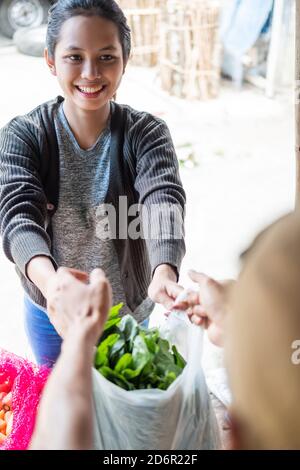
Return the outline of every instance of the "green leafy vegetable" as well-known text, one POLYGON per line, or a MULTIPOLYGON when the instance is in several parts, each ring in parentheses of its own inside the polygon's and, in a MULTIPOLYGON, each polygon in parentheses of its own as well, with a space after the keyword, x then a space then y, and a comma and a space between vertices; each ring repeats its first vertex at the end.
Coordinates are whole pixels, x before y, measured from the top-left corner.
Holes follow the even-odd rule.
POLYGON ((165 391, 181 373, 186 364, 185 360, 179 353, 173 344, 172 348, 167 340, 160 338, 158 329, 147 329, 138 325, 135 319, 130 315, 125 315, 122 319, 119 312, 124 304, 120 304, 113 307, 110 311, 95 357, 95 367, 104 377, 125 390, 146 389, 158 388, 165 391))

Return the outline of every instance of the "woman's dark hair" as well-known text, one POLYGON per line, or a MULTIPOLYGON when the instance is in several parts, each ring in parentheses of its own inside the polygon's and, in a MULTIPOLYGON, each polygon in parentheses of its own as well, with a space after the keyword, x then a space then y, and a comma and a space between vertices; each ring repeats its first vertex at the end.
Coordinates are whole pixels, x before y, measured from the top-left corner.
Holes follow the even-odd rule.
POLYGON ((126 19, 122 10, 114 0, 58 0, 49 10, 48 18, 47 37, 46 42, 49 56, 54 59, 55 50, 60 34, 63 23, 73 17, 78 15, 87 16, 99 16, 111 21, 116 25, 118 29, 120 42, 122 46, 123 56, 124 62, 127 62, 131 49, 131 32, 126 19))

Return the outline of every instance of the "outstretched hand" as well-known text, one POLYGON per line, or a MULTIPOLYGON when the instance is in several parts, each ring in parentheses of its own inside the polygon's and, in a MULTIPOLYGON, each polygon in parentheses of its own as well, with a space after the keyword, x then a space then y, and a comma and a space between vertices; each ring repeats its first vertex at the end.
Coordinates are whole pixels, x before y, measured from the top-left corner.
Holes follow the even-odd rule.
POLYGON ((47 308, 50 320, 53 325, 60 336, 64 339, 69 333, 75 329, 86 335, 91 343, 95 344, 101 335, 112 301, 112 296, 111 287, 107 278, 101 269, 97 269, 93 270, 90 276, 82 272, 61 267, 57 271, 49 280, 47 288, 47 308))
POLYGON ((207 329, 208 336, 211 342, 218 346, 222 346, 224 341, 224 320, 226 312, 226 300, 227 290, 230 282, 220 283, 204 274, 193 271, 189 271, 190 278, 198 285, 197 291, 189 292, 185 298, 185 299, 175 303, 172 309, 185 310, 189 316, 192 322, 207 329))

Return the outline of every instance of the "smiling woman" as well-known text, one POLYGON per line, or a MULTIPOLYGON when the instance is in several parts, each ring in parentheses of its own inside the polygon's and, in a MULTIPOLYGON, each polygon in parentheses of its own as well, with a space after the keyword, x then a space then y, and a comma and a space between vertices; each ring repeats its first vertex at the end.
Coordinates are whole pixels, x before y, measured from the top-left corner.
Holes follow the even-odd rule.
POLYGON ((52 366, 60 352, 61 339, 51 324, 51 305, 54 300, 48 286, 55 284, 63 291, 56 269, 65 266, 73 275, 75 270, 87 273, 101 266, 112 285, 114 304, 124 303, 123 314, 132 314, 139 323, 147 320, 156 301, 169 309, 182 289, 177 283, 181 262, 185 252, 183 222, 185 195, 179 175, 178 163, 170 133, 165 123, 156 117, 115 102, 114 98, 125 72, 131 48, 131 36, 124 14, 114 0, 60 0, 49 10, 45 58, 51 74, 57 78, 64 96, 42 104, 25 116, 17 116, 0 131, 0 161, 2 170, 0 176, 0 224, 5 254, 16 266, 25 291, 25 324, 31 345, 38 362, 52 366), (158 228, 153 238, 130 236, 131 209, 139 205, 151 213, 151 224, 158 228), (106 214, 99 214, 99 207, 112 207, 118 224, 116 232, 109 218, 109 231, 98 230, 106 214), (160 207, 179 208, 180 219, 162 217, 160 207), (183 228, 178 231, 175 224, 183 228))
POLYGON ((90 135, 91 142, 86 143, 87 147, 94 143, 99 133, 99 122, 107 119, 109 111, 109 104, 108 99, 114 95, 120 84, 126 65, 128 57, 127 50, 122 48, 119 37, 118 28, 114 22, 98 16, 87 17, 83 16, 73 16, 65 21, 60 30, 59 40, 55 44, 55 39, 48 28, 46 60, 52 74, 56 76, 61 87, 68 99, 64 105, 69 108, 67 112, 72 120, 71 126, 79 138, 79 131, 75 122, 77 110, 96 111, 99 115, 100 120, 87 123, 85 135, 90 135), (103 105, 107 111, 103 114, 103 105))

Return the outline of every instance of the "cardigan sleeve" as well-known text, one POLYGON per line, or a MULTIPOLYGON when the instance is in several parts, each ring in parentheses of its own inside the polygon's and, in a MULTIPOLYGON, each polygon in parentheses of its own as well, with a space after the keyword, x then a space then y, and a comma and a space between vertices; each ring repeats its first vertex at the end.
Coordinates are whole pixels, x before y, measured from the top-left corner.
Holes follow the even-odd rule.
POLYGON ((184 224, 186 196, 180 179, 178 162, 172 139, 167 125, 161 120, 145 113, 143 121, 132 128, 133 132, 132 143, 135 149, 136 157, 136 169, 135 188, 139 195, 139 201, 142 209, 141 216, 143 223, 143 229, 151 265, 152 273, 159 264, 169 264, 175 267, 178 275, 185 252, 184 231, 184 224))
POLYGON ((50 258, 56 268, 56 264, 51 254, 51 241, 45 226, 47 218, 47 202, 39 173, 39 154, 38 139, 35 131, 28 124, 16 118, 0 131, 0 231, 4 252, 8 259, 17 265, 23 275, 27 277, 26 272, 27 265, 32 258, 39 255, 44 255, 50 258))

